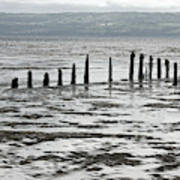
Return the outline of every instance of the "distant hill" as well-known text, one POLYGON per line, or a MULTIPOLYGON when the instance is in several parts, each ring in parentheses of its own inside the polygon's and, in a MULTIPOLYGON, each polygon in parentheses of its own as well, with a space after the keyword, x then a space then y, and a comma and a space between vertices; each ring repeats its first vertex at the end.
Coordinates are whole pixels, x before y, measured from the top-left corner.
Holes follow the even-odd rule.
POLYGON ((125 36, 145 36, 143 37, 152 36, 180 36, 180 13, 132 13, 125 13, 73 13, 51 14, 12 14, 0 13, 0 36, 48 36, 83 36, 81 37, 88 36, 108 37, 125 36))

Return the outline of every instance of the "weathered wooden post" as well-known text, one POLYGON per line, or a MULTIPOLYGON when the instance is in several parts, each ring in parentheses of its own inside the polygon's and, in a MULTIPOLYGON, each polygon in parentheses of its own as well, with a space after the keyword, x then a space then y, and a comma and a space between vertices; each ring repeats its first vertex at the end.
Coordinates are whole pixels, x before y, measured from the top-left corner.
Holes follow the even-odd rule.
POLYGON ((56 85, 61 86, 63 85, 62 78, 62 70, 60 69, 58 69, 58 84, 56 85))
POLYGON ((28 71, 27 87, 29 88, 32 88, 33 87, 32 82, 32 72, 30 71, 28 71))
POLYGON ((89 84, 89 55, 87 54, 86 58, 85 67, 84 80, 84 84, 89 84))
POLYGON ((134 63, 135 55, 134 51, 133 51, 130 56, 130 62, 129 75, 129 81, 133 81, 134 79, 134 63))
POLYGON ((177 63, 174 63, 174 76, 173 85, 176 86, 177 86, 178 82, 178 68, 177 63))
POLYGON ((169 79, 169 63, 170 65, 169 60, 165 59, 165 78, 168 79, 169 79))
POLYGON ((113 79, 112 77, 113 75, 112 62, 112 58, 110 56, 109 61, 109 73, 108 82, 111 83, 112 83, 113 79))
POLYGON ((142 54, 140 54, 139 61, 139 69, 138 78, 139 82, 142 82, 143 80, 143 67, 144 55, 142 54))
POLYGON ((152 79, 153 65, 153 57, 151 55, 149 58, 149 78, 150 82, 152 79))
POLYGON ((44 74, 43 87, 48 87, 49 85, 49 80, 50 82, 49 78, 49 74, 47 72, 44 74))
POLYGON ((159 57, 157 60, 157 79, 160 80, 161 78, 161 59, 159 57))
POLYGON ((71 85, 75 85, 76 83, 76 65, 74 64, 73 63, 72 70, 71 83, 71 85))
POLYGON ((13 80, 12 78, 11 88, 15 89, 18 88, 19 84, 18 86, 18 78, 14 78, 13 80))

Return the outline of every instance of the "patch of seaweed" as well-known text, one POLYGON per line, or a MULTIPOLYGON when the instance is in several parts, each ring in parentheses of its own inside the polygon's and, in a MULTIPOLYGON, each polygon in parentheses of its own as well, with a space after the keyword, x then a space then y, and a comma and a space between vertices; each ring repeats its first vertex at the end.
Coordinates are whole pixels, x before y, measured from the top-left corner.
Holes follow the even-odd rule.
POLYGON ((98 171, 102 170, 102 168, 98 166, 93 166, 86 169, 88 171, 98 171))
POLYGON ((121 104, 114 103, 103 101, 94 101, 90 103, 94 106, 94 107, 98 109, 101 108, 118 108, 122 106, 121 104))
POLYGON ((136 166, 141 164, 141 161, 136 159, 135 158, 134 156, 128 153, 104 153, 93 155, 91 155, 86 152, 71 152, 71 154, 67 157, 70 159, 72 159, 73 163, 77 164, 77 160, 81 160, 79 162, 80 165, 81 163, 81 168, 85 168, 88 171, 100 171, 102 168, 97 167, 98 164, 104 164, 104 165, 112 167, 122 165, 136 166), (94 166, 95 165, 97 166, 94 166))
POLYGON ((168 104, 156 103, 148 103, 150 104, 145 104, 144 107, 158 108, 176 108, 174 109, 180 108, 180 106, 172 104, 168 104))
POLYGON ((109 124, 115 124, 120 123, 116 120, 100 120, 95 122, 98 122, 96 123, 109 124))
POLYGON ((7 107, 0 108, 0 113, 10 113, 8 112, 14 113, 18 113, 19 112, 19 108, 11 106, 7 107))
POLYGON ((47 118, 52 118, 53 116, 49 114, 41 115, 43 114, 26 114, 22 115, 17 115, 13 116, 16 117, 28 119, 34 119, 47 118))
POLYGON ((170 101, 175 102, 179 102, 180 100, 180 98, 172 99, 174 98, 160 98, 157 100, 168 102, 172 102, 170 101))
POLYGON ((77 126, 78 128, 91 129, 104 128, 107 126, 95 125, 79 125, 77 126))
POLYGON ((145 135, 141 135, 123 134, 110 134, 92 133, 87 133, 83 132, 73 133, 66 132, 48 133, 31 131, 2 131, 4 130, 0 131, 0 142, 14 141, 18 141, 23 143, 23 139, 25 138, 32 139, 34 140, 31 145, 41 143, 41 142, 52 141, 56 140, 58 138, 64 139, 75 138, 115 138, 121 138, 138 140, 145 139, 149 140, 156 139, 158 140, 160 138, 155 138, 151 136, 145 135))
POLYGON ((179 168, 180 167, 180 163, 178 162, 176 162, 174 163, 162 165, 159 167, 155 169, 155 171, 160 172, 164 172, 168 170, 168 171, 179 168))
POLYGON ((165 150, 170 151, 177 149, 177 147, 171 146, 164 145, 166 146, 152 146, 152 148, 157 149, 161 149, 165 150))
POLYGON ((87 112, 75 112, 69 111, 71 112, 67 111, 63 111, 65 112, 62 112, 62 114, 66 114, 75 115, 84 115, 93 116, 94 114, 95 113, 87 112))
POLYGON ((134 156, 130 155, 132 154, 126 153, 113 153, 111 154, 107 153, 103 153, 105 154, 100 154, 96 155, 88 156, 85 161, 84 166, 84 167, 88 167, 87 168, 91 165, 98 164, 103 164, 107 166, 112 166, 110 167, 114 166, 125 165, 134 166, 139 165, 142 163, 138 160, 134 159, 134 156))
POLYGON ((171 163, 175 162, 177 158, 176 154, 170 153, 166 154, 162 154, 156 155, 156 158, 161 160, 162 162, 167 163, 171 163))
POLYGON ((49 125, 46 123, 40 123, 26 122, 0 122, 0 125, 3 126, 8 126, 12 127, 19 126, 25 126, 34 125, 38 126, 45 125, 49 125))
POLYGON ((25 159, 20 161, 19 163, 20 165, 24 165, 32 163, 34 161, 50 161, 61 162, 63 158, 62 158, 59 156, 51 154, 47 154, 49 155, 38 156, 40 157, 29 156, 25 159))

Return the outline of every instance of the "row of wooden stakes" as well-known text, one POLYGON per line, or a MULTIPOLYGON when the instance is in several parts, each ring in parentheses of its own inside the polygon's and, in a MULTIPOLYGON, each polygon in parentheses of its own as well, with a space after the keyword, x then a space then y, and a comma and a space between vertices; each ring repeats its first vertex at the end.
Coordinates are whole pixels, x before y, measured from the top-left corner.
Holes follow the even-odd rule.
MULTIPOLYGON (((139 60, 138 79, 138 80, 141 84, 145 78, 144 71, 144 55, 140 53, 139 60)), ((130 56, 130 61, 129 76, 129 80, 132 84, 134 80, 134 68, 135 54, 133 51, 130 56)), ((87 53, 85 64, 84 80, 84 84, 89 84, 89 56, 87 53)), ((173 85, 176 86, 177 86, 178 82, 178 68, 177 63, 174 63, 174 70, 173 85)), ((153 63, 153 58, 151 55, 149 58, 149 71, 148 78, 151 82, 152 81, 153 63)), ((113 75, 112 66, 112 60, 110 56, 109 61, 109 68, 108 83, 112 83, 114 81, 113 80, 112 73, 113 75)), ((157 60, 157 79, 159 80, 161 79, 162 69, 161 64, 161 60, 159 57, 157 60)), ((75 85, 76 83, 76 66, 77 65, 73 64, 72 69, 71 81, 71 85, 75 85)), ((43 83, 43 87, 49 87, 50 82, 49 75, 47 72, 44 75, 43 83)), ((32 77, 32 73, 30 70, 28 73, 27 83, 27 87, 29 88, 33 88, 32 77)), ((166 59, 165 62, 166 79, 169 79, 170 64, 169 60, 166 59)), ((58 69, 58 79, 57 86, 61 86, 63 85, 62 74, 62 70, 60 69, 58 69)), ((11 88, 18 88, 19 84, 18 83, 18 78, 14 78, 12 81, 11 86, 11 88)))
MULTIPOLYGON (((144 65, 144 54, 140 54, 139 59, 138 79, 138 80, 141 84, 142 83, 145 77, 144 76, 144 71, 143 73, 144 65)), ((134 68, 135 54, 133 51, 130 56, 130 62, 129 77, 129 81, 132 82, 133 82, 134 78, 134 68)), ((153 57, 151 56, 149 56, 148 70, 149 72, 148 77, 145 78, 149 80, 150 81, 152 81, 153 63, 153 57)), ((161 80, 162 76, 162 67, 161 58, 157 58, 157 79, 160 80, 161 80)), ((177 86, 178 82, 178 65, 175 61, 174 65, 173 80, 173 85, 176 86, 177 86)), ((170 63, 168 59, 165 59, 165 79, 168 80, 169 80, 170 73, 170 63)))
MULTIPOLYGON (((86 56, 85 67, 84 80, 84 84, 89 84, 89 55, 86 56)), ((73 64, 72 69, 71 81, 71 85, 75 85, 76 83, 76 66, 77 65, 73 64)), ((49 87, 50 81, 49 74, 46 72, 44 75, 43 83, 43 87, 49 87)), ((32 72, 30 71, 28 71, 27 84, 27 88, 33 88, 32 77, 32 72)), ((62 74, 62 70, 60 69, 58 69, 58 79, 57 86, 63 86, 62 74)), ((18 79, 17 77, 13 79, 11 83, 11 88, 18 88, 19 86, 18 79)))

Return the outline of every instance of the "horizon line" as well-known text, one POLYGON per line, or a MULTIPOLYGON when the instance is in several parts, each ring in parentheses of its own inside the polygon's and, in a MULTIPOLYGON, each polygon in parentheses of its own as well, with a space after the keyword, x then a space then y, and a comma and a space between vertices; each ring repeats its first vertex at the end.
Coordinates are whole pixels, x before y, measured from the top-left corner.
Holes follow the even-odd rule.
POLYGON ((66 14, 71 13, 73 14, 80 13, 78 14, 83 13, 92 13, 99 14, 108 13, 106 14, 113 13, 140 13, 155 14, 155 13, 168 14, 168 13, 171 14, 175 14, 180 13, 180 9, 179 11, 171 12, 173 11, 140 11, 136 10, 138 11, 98 11, 100 12, 96 11, 72 11, 56 12, 10 12, 0 11, 1 14, 66 14))

